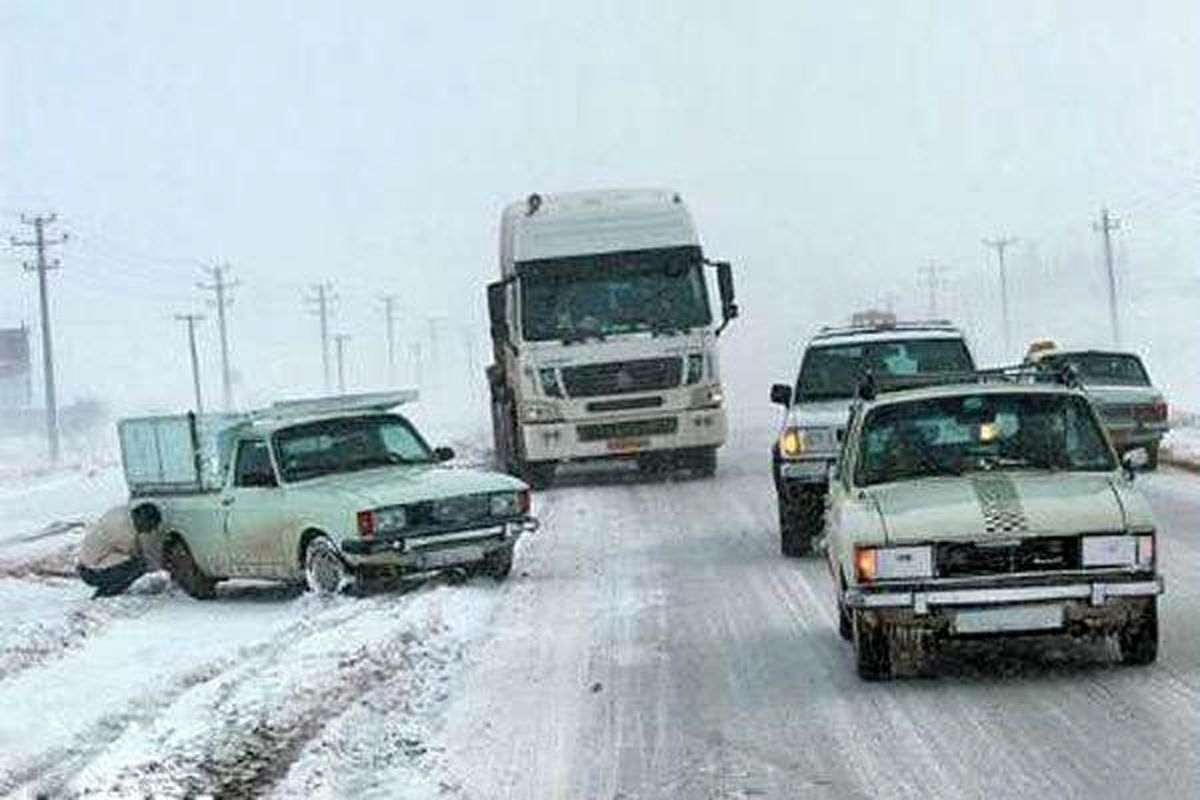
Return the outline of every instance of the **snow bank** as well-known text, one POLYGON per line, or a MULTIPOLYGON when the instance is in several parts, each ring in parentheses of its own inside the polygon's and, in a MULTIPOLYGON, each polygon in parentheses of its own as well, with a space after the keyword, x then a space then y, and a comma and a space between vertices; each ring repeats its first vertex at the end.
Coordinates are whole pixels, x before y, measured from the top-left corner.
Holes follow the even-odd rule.
POLYGON ((1169 463, 1189 468, 1200 469, 1200 419, 1192 418, 1188 422, 1173 428, 1164 440, 1162 455, 1163 459, 1169 463))

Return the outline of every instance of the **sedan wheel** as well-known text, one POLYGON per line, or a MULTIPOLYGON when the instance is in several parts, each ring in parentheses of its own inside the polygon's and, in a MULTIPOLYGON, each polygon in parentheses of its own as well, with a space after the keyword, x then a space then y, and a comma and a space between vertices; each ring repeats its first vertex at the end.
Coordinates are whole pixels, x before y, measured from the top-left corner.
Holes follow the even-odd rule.
POLYGON ((319 595, 332 595, 342 593, 355 583, 355 574, 345 562, 330 539, 323 535, 315 538, 309 543, 305 553, 305 580, 309 590, 319 595))

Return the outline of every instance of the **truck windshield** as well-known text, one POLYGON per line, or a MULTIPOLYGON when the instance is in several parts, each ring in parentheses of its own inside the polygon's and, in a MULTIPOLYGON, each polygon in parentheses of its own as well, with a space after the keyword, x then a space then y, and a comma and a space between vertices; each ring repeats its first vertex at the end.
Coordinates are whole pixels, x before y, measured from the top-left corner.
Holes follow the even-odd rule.
POLYGON ((647 331, 667 333, 686 331, 712 322, 699 247, 682 247, 562 258, 521 263, 518 267, 521 290, 522 329, 525 340, 540 341, 558 339, 569 342, 624 333, 647 331))
POLYGON ((886 405, 871 411, 863 422, 855 480, 858 486, 975 471, 1023 469, 1089 471, 1108 471, 1115 468, 1113 456, 1084 398, 1062 394, 1007 393, 962 395, 886 405))
POLYGON ((286 482, 300 481, 328 474, 350 472, 377 467, 434 462, 433 455, 427 444, 404 418, 394 415, 372 416, 323 420, 289 427, 276 433, 274 439, 280 470, 286 482))
POLYGON ((900 377, 971 371, 975 368, 970 355, 962 339, 942 339, 902 340, 810 347, 805 354, 797 382, 796 397, 799 402, 850 398, 854 396, 865 373, 869 370, 875 375, 900 377))
POLYGON ((1051 356, 1044 358, 1042 362, 1049 366, 1060 367, 1068 364, 1077 370, 1080 380, 1086 384, 1132 386, 1150 386, 1150 380, 1139 358, 1131 354, 1109 353, 1081 353, 1051 356))

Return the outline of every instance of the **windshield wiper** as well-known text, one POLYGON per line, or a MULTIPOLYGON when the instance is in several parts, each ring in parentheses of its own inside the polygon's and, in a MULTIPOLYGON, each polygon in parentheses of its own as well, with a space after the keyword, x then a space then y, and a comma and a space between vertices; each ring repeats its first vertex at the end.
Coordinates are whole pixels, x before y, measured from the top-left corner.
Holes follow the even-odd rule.
POLYGON ((1058 465, 1047 461, 1035 461, 1022 457, 1011 457, 994 456, 990 457, 983 457, 978 460, 978 467, 986 471, 1001 469, 1030 469, 1056 471, 1062 468, 1058 465))
POLYGON ((568 345, 585 342, 591 339, 603 342, 605 340, 605 336, 602 332, 598 331, 573 331, 563 334, 561 340, 561 344, 568 345))

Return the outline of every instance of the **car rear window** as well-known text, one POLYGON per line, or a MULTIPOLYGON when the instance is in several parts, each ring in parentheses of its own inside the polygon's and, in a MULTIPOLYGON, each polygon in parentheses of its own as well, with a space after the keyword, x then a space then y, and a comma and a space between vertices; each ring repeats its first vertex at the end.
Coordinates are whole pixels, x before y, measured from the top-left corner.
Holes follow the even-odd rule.
POLYGON ((811 346, 805 354, 797 382, 796 399, 800 402, 854 397, 865 373, 869 370, 875 375, 899 377, 972 371, 975 365, 962 339, 917 339, 811 346))
POLYGON ((1080 378, 1084 383, 1114 385, 1146 386, 1150 385, 1150 380, 1139 358, 1131 354, 1084 353, 1050 357, 1051 363, 1057 366, 1067 364, 1076 369, 1080 378))

